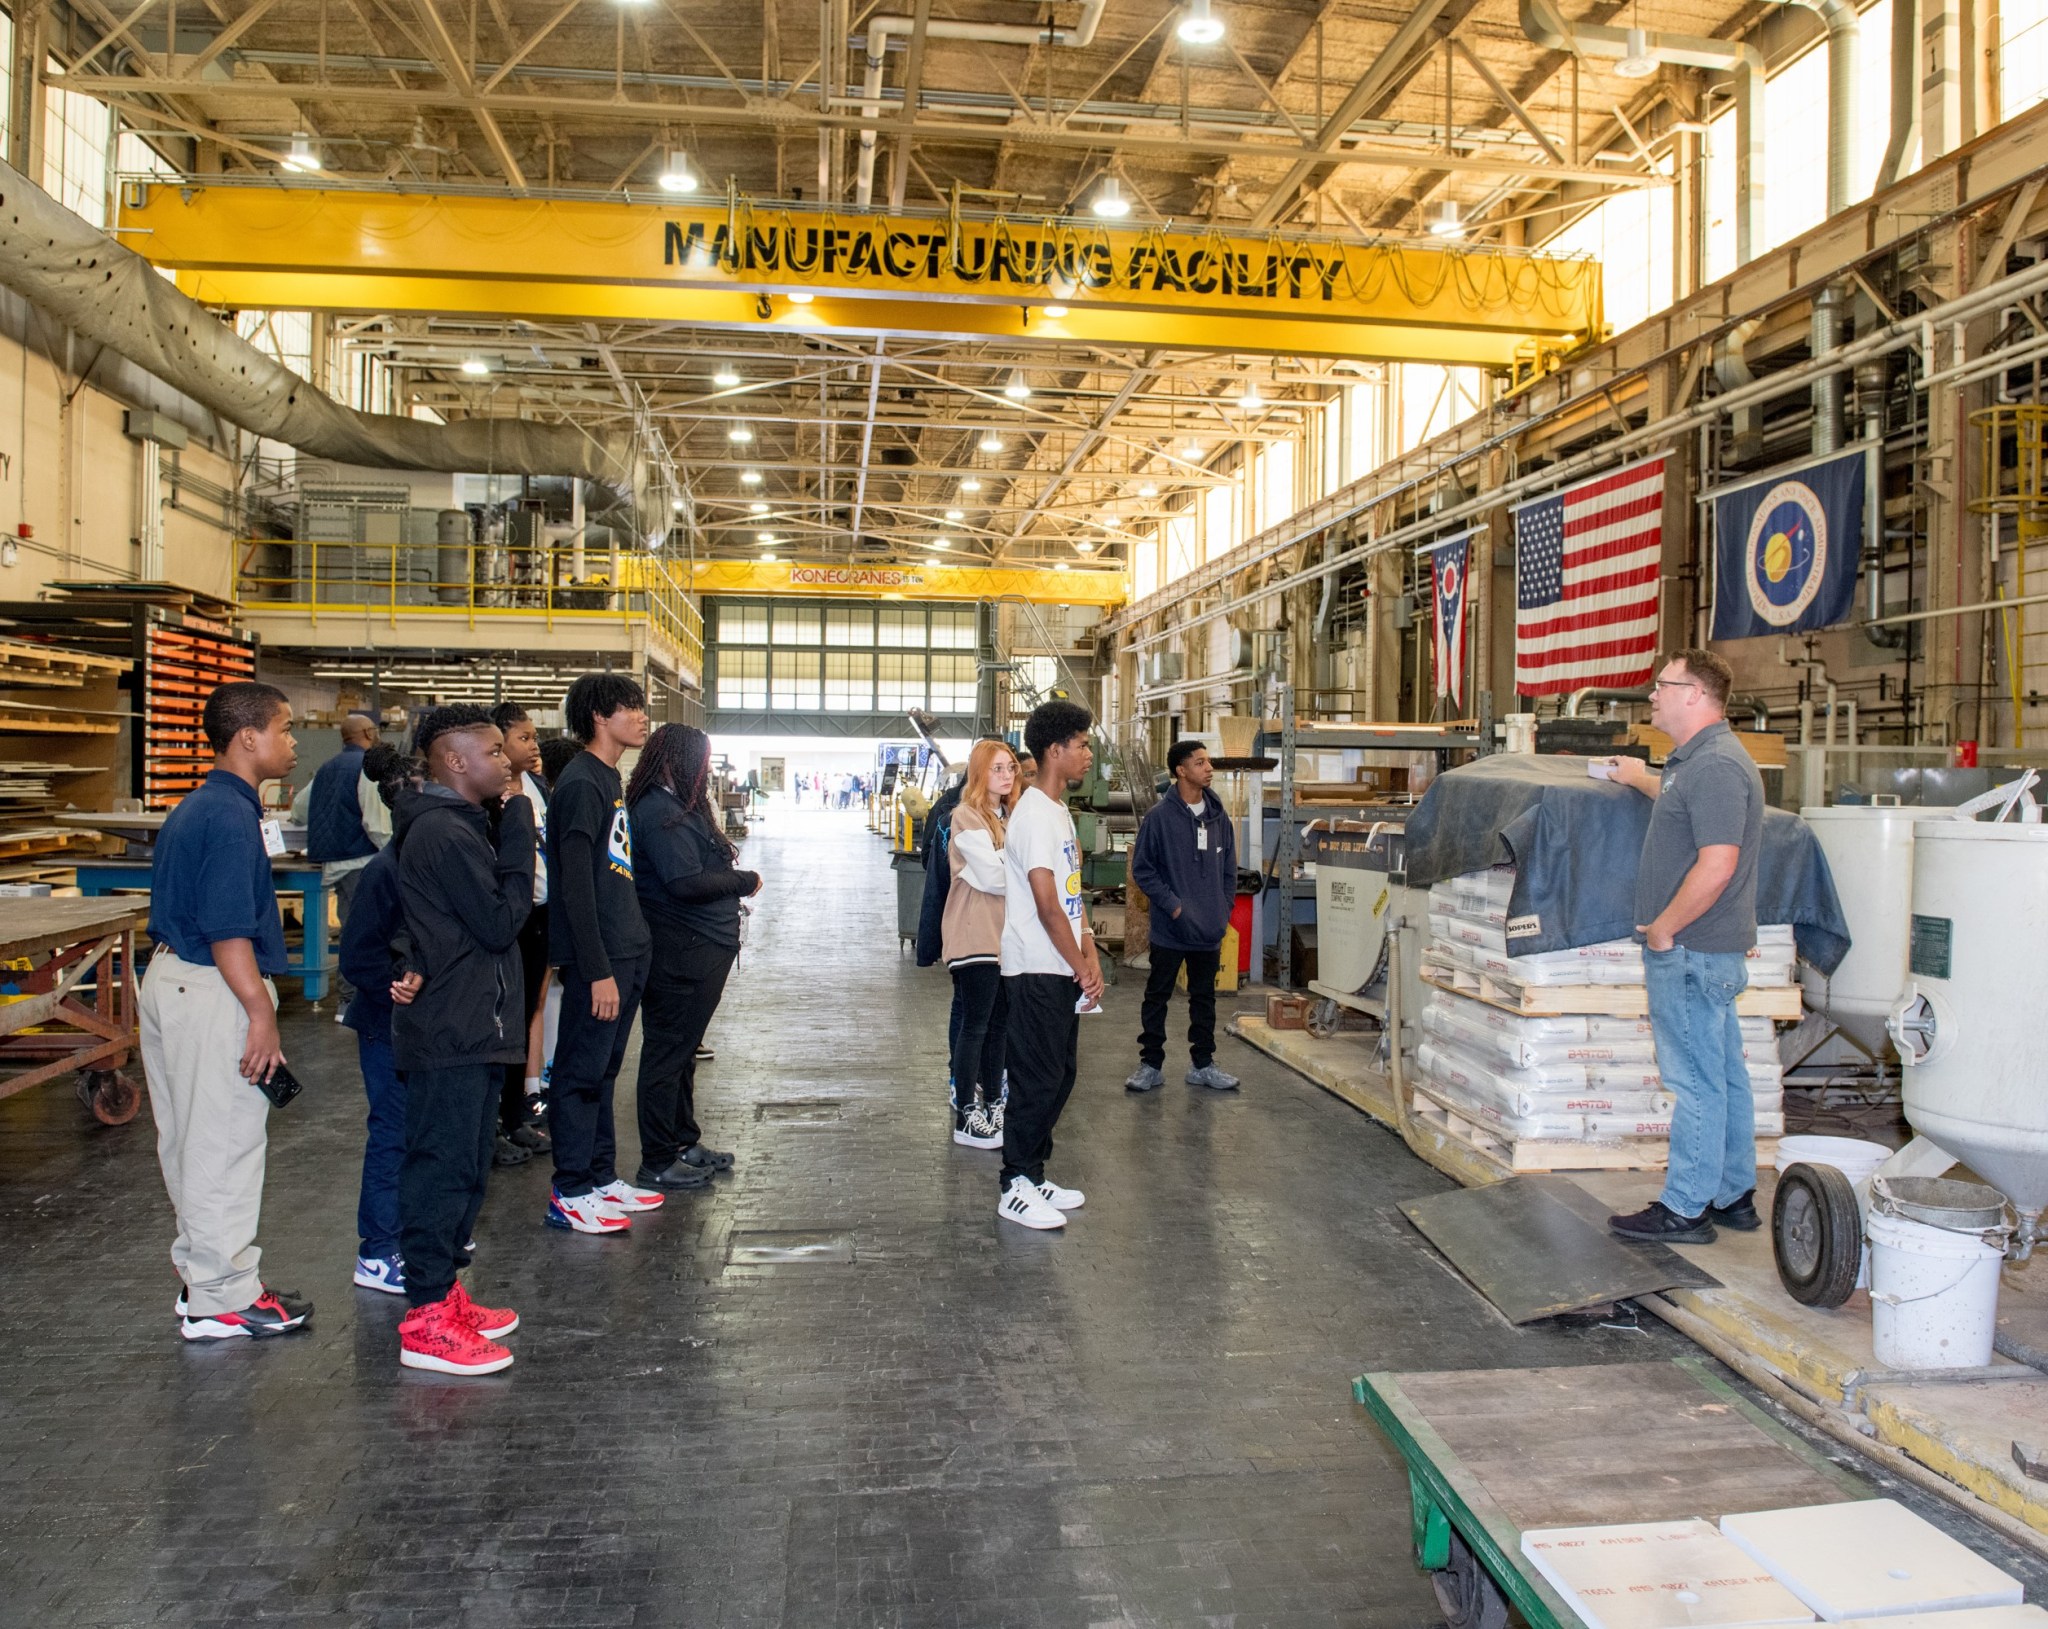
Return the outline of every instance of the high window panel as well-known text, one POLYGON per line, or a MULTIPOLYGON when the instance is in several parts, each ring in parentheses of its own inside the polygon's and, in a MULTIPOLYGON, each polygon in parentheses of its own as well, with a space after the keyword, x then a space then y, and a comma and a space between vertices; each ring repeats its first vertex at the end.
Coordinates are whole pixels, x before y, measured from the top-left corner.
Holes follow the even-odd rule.
POLYGON ((1235 529, 1237 517, 1235 501, 1240 483, 1229 481, 1203 490, 1200 507, 1204 560, 1214 560, 1229 552, 1237 542, 1235 529))
POLYGON ((934 607, 931 611, 930 645, 935 650, 974 650, 977 640, 976 627, 977 613, 973 607, 934 607))
POLYGON ((819 711, 821 706, 821 672, 822 654, 814 650, 777 649, 773 654, 770 699, 774 710, 819 711))
POLYGON ((874 709, 875 687, 875 656, 867 650, 856 653, 827 650, 824 654, 823 710, 829 712, 868 712, 874 709))
POLYGON ((1196 510, 1191 506, 1169 517, 1163 528, 1164 545, 1163 582, 1169 584, 1195 569, 1202 561, 1199 537, 1199 525, 1196 510))
POLYGON ((765 645, 768 639, 768 609, 766 604, 728 601, 719 601, 716 638, 721 645, 765 645))
POLYGON ((1345 480, 1356 480, 1372 472, 1383 462, 1385 407, 1387 384, 1384 377, 1347 387, 1348 444, 1345 480))
POLYGON ((1995 61, 1998 91, 1998 118, 2011 120, 2048 97, 2048 0, 2000 0, 1998 11, 1998 43, 1995 61))
POLYGON ((764 650, 745 650, 721 648, 717 656, 717 706, 723 710, 763 711, 769 706, 768 653, 764 650))
MULTIPOLYGON (((94 226, 104 228, 108 221, 110 154, 113 137, 113 116, 107 104, 54 85, 46 88, 43 186, 55 199, 94 226)), ((62 65, 51 57, 47 65, 50 71, 61 73, 62 65)))
POLYGON ((879 608, 879 644, 885 648, 922 648, 926 642, 927 630, 923 607, 885 606, 879 608))
POLYGON ((13 62, 14 58, 14 29, 11 15, 0 10, 0 150, 4 150, 11 132, 13 62))
POLYGON ((1658 188, 1615 194, 1544 243, 1544 252, 1587 256, 1601 264, 1604 305, 1608 323, 1617 334, 1670 307, 1675 293, 1673 270, 1673 189, 1658 188))
POLYGON ((1344 483, 1344 450, 1343 397, 1333 396, 1318 416, 1322 434, 1318 476, 1314 492, 1318 498, 1329 495, 1344 483))
POLYGON ((931 660, 930 707, 936 714, 972 714, 976 707, 977 659, 972 652, 935 652, 931 660))
POLYGON ((877 658, 876 706, 879 712, 898 712, 927 706, 925 667, 926 654, 920 651, 905 653, 883 651, 877 658))
POLYGON ((875 608, 865 605, 850 606, 829 606, 825 608, 825 641, 828 646, 873 648, 875 641, 875 608))
POLYGON ((816 646, 821 642, 822 608, 816 605, 777 603, 772 608, 772 626, 773 642, 777 645, 816 646))
POLYGON ((1160 584, 1160 559, 1163 539, 1158 531, 1139 540, 1131 550, 1132 595, 1134 599, 1142 599, 1157 591, 1160 584))
POLYGON ((1264 450, 1260 475, 1256 530, 1261 531, 1282 523, 1299 507, 1296 482, 1298 444, 1292 439, 1269 444, 1264 450))

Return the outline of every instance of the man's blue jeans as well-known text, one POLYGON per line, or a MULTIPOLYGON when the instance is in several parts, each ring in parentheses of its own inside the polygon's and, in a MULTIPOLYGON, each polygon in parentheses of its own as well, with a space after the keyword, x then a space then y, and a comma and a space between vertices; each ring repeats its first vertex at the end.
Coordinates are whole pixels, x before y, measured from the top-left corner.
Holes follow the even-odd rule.
POLYGON ((397 1254, 400 1248, 399 1179, 406 1146, 406 1096, 404 1082, 397 1070, 391 1043, 358 1033, 359 1061, 369 1104, 358 1212, 359 1251, 364 1258, 397 1254))
POLYGON ((1666 953, 1644 949, 1645 979, 1656 1054, 1664 1089, 1676 1096, 1666 1182, 1660 1198, 1667 1208, 1685 1217, 1698 1217, 1709 1205, 1729 1205, 1756 1186, 1754 1104, 1734 1002, 1747 985, 1746 957, 1739 953, 1704 953, 1677 947, 1666 953))

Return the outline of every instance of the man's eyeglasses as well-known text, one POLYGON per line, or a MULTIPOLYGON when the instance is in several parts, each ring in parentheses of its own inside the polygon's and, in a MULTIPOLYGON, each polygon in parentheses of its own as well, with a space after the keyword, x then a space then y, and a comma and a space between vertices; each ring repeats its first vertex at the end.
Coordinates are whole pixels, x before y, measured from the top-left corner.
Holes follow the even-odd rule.
POLYGON ((1699 689, 1697 681, 1683 680, 1676 681, 1659 679, 1652 682, 1651 688, 1659 690, 1668 688, 1677 689, 1699 689))

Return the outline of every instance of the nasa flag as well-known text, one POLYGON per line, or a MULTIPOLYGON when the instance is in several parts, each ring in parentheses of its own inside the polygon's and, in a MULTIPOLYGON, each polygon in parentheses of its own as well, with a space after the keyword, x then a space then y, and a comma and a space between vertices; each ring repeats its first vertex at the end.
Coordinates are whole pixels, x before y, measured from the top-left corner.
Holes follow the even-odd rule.
POLYGON ((1436 696, 1450 696, 1455 705, 1461 706, 1465 662, 1468 594, 1466 576, 1472 532, 1434 548, 1430 555, 1435 611, 1434 662, 1436 696))
POLYGON ((1712 637, 1718 640, 1803 632, 1846 621, 1852 610, 1865 522, 1871 450, 1864 446, 1711 492, 1716 548, 1716 590, 1712 637))

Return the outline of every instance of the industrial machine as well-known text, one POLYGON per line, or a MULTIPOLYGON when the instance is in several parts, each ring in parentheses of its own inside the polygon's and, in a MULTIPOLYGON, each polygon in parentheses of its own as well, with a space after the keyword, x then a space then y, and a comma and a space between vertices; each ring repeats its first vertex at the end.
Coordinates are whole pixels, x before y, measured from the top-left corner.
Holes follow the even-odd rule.
MULTIPOLYGON (((1362 820, 1313 821, 1302 833, 1305 857, 1314 864, 1319 973, 1307 988, 1319 998, 1308 1018, 1311 1033, 1325 1037, 1339 1029, 1345 1009, 1385 1022, 1389 938, 1401 920, 1426 921, 1426 890, 1409 890, 1405 877, 1405 830, 1399 819, 1362 820)), ((1406 1011, 1420 1011, 1419 956, 1403 959, 1404 977, 1413 985, 1406 1011)))

